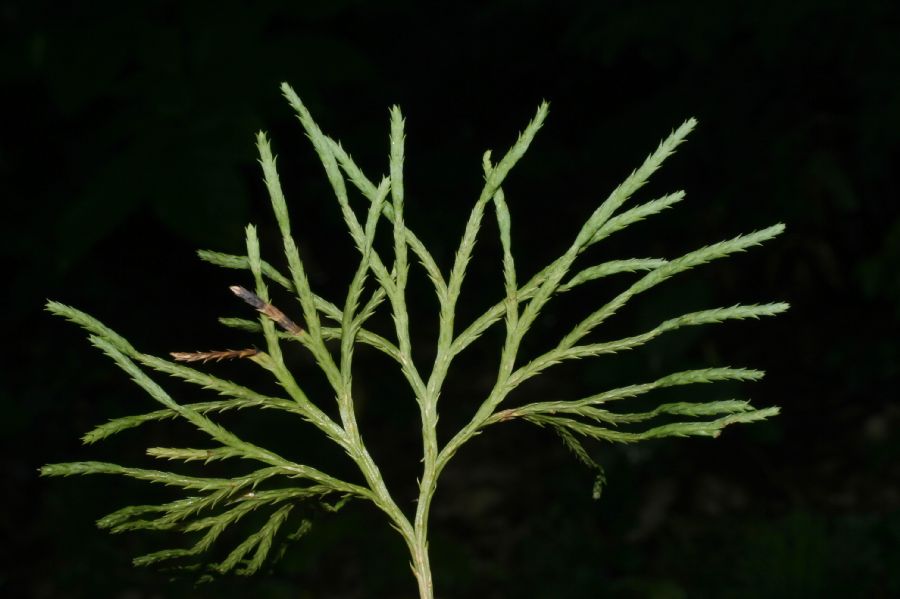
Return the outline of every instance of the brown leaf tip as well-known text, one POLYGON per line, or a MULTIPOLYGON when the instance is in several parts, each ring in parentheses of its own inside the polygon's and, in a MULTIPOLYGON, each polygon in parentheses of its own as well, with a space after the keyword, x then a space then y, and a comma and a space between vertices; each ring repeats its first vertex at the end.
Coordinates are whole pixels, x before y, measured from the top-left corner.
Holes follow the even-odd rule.
POLYGON ((185 362, 207 362, 211 360, 218 361, 229 359, 249 358, 259 353, 257 349, 245 349, 241 350, 230 350, 202 352, 170 352, 170 354, 176 361, 185 362))
POLYGON ((230 290, 238 297, 258 310, 262 310, 266 304, 261 298, 254 293, 238 285, 230 286, 230 290))

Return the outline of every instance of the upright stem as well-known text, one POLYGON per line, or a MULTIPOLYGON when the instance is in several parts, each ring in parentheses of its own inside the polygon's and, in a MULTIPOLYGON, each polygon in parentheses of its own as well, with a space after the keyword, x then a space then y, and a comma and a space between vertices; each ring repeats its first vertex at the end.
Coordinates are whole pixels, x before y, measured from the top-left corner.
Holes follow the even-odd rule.
POLYGON ((413 569, 418 585, 420 599, 433 599, 433 585, 428 552, 427 540, 425 534, 419 534, 417 529, 413 551, 413 569))
POLYGON ((385 512, 408 546, 412 560, 412 566, 414 574, 417 580, 421 599, 433 599, 433 587, 430 566, 427 549, 427 539, 424 529, 412 525, 392 498, 385 484, 379 469, 372 459, 357 432, 355 435, 350 435, 351 455, 358 465, 374 495, 374 502, 381 510, 385 512))
POLYGON ((424 408, 423 413, 424 450, 424 468, 414 521, 415 544, 413 550, 413 568, 418 581, 421 599, 433 599, 433 588, 428 551, 428 523, 431 501, 436 488, 436 482, 439 471, 437 463, 438 452, 436 434, 436 416, 433 409, 433 403, 429 399, 429 405, 432 409, 424 408))

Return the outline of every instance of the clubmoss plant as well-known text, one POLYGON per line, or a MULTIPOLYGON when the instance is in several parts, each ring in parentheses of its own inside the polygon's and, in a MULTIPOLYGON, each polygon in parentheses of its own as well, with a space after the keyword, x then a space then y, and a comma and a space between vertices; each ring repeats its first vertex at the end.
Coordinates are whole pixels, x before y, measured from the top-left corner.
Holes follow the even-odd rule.
POLYGON ((222 319, 225 326, 261 332, 265 348, 172 354, 173 360, 147 355, 87 313, 51 300, 47 308, 87 329, 91 341, 161 405, 159 410, 109 421, 88 432, 82 440, 89 444, 150 421, 183 417, 213 440, 209 448, 149 447, 147 454, 168 460, 205 461, 242 457, 259 465, 256 471, 232 478, 199 477, 99 462, 75 462, 45 465, 42 475, 116 474, 180 488, 184 495, 165 504, 129 506, 99 519, 98 526, 116 532, 135 530, 182 531, 196 537, 192 544, 137 557, 134 564, 179 563, 203 577, 226 573, 253 574, 311 527, 304 506, 336 511, 351 499, 369 501, 382 510, 406 543, 421 598, 434 597, 428 550, 429 509, 442 470, 465 443, 492 425, 517 420, 553 429, 577 458, 596 471, 595 497, 604 483, 603 471, 584 448, 583 440, 631 443, 660 437, 717 436, 727 425, 758 421, 779 413, 777 406, 757 410, 744 400, 666 403, 646 412, 610 411, 624 400, 661 388, 705 382, 758 380, 762 371, 725 367, 690 370, 572 400, 546 401, 514 407, 502 406, 510 392, 557 363, 635 348, 680 327, 773 315, 788 309, 786 302, 700 310, 671 318, 646 331, 612 341, 587 341, 588 336, 635 296, 690 268, 745 250, 783 232, 781 224, 697 249, 674 259, 644 258, 608 261, 576 271, 576 261, 585 250, 622 229, 682 201, 681 191, 623 210, 624 205, 684 140, 697 123, 691 118, 675 130, 593 211, 562 255, 523 283, 519 280, 512 249, 511 218, 502 185, 545 121, 549 108, 545 102, 511 148, 495 163, 487 151, 482 158, 485 183, 468 219, 451 268, 445 274, 424 244, 404 223, 404 120, 398 107, 391 108, 389 174, 376 184, 364 174, 341 145, 323 133, 293 90, 286 83, 281 87, 321 161, 360 259, 342 306, 313 292, 291 226, 272 150, 264 132, 257 137, 261 166, 282 239, 289 277, 261 258, 256 228, 246 227, 246 256, 200 251, 200 258, 225 268, 250 270, 255 290, 234 286, 230 289, 259 313, 258 320, 222 319), (366 344, 395 360, 421 412, 423 463, 414 514, 401 510, 366 447, 355 417, 352 375, 354 348, 366 344), (341 448, 357 466, 362 480, 343 480, 245 440, 215 422, 215 413, 253 406, 301 417, 341 448), (491 326, 503 320, 506 332, 494 385, 465 425, 442 446, 437 438, 438 401, 452 361, 491 326), (553 297, 590 281, 625 272, 642 273, 629 286, 582 319, 548 351, 525 363, 517 357, 524 338, 553 297), (472 322, 461 326, 456 321, 458 301, 482 221, 492 210, 499 226, 505 296, 472 322), (411 253, 427 273, 439 303, 439 332, 432 371, 422 373, 414 364, 407 305, 407 284, 411 253), (271 373, 285 393, 280 397, 268 396, 184 364, 225 359, 249 359, 271 373), (334 398, 310 398, 285 364, 281 344, 298 343, 310 352, 333 391, 334 398), (255 510, 269 515, 260 528, 215 564, 201 558, 227 528, 255 510), (169 375, 218 393, 220 397, 200 403, 178 403, 146 371, 169 375), (303 327, 271 303, 266 280, 285 288, 298 299, 303 327), (392 339, 366 328, 367 320, 385 304, 393 319, 392 339), (392 229, 393 263, 372 246, 380 225, 392 229), (364 220, 351 207, 347 181, 367 200, 364 220), (339 420, 331 419, 321 407, 325 401, 336 401, 339 420))

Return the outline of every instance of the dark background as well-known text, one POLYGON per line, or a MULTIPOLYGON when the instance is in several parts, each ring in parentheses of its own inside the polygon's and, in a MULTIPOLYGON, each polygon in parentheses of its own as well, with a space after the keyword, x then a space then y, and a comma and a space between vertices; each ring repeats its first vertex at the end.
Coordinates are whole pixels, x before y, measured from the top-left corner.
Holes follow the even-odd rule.
MULTIPOLYGON (((0 594, 9 597, 410 597, 416 593, 401 540, 374 509, 356 502, 321 522, 266 576, 199 587, 129 564, 132 557, 180 542, 145 533, 110 536, 92 527, 95 519, 123 505, 177 497, 176 491, 112 478, 49 480, 36 477, 41 463, 99 458, 146 466, 145 446, 205 446, 202 437, 178 422, 145 427, 91 448, 79 445, 80 434, 111 417, 156 409, 154 403, 85 342, 82 332, 41 310, 46 297, 76 305, 100 318, 147 352, 251 346, 259 340, 216 324, 217 316, 250 316, 226 289, 250 276, 202 264, 192 252, 199 247, 241 253, 245 223, 258 223, 266 257, 283 266, 252 143, 258 128, 270 132, 313 287, 340 302, 357 259, 320 166, 277 86, 290 81, 326 132, 340 139, 374 180, 387 170, 388 105, 401 104, 407 119, 407 219, 447 271, 481 182, 480 153, 506 151, 543 97, 551 101, 551 118, 506 185, 519 271, 523 280, 563 250, 591 210, 678 124, 693 114, 701 126, 634 202, 684 187, 688 200, 590 250, 584 266, 610 257, 675 256, 704 244, 785 221, 788 233, 750 252, 682 275, 635 300, 592 339, 638 332, 685 311, 743 302, 790 301, 793 309, 779 318, 679 331, 627 355, 602 357, 552 369, 509 400, 563 399, 688 368, 730 364, 768 370, 761 383, 680 388, 673 398, 752 397, 758 406, 780 404, 783 415, 763 424, 728 429, 720 439, 667 440, 630 447, 593 446, 610 483, 599 503, 590 499, 591 474, 570 456, 551 432, 519 424, 500 425, 464 448, 445 473, 433 507, 432 558, 439 597, 888 597, 900 595, 900 409, 896 401, 900 304, 900 216, 896 210, 900 153, 900 17, 892 2, 495 2, 477 6, 448 2, 424 13, 419 2, 330 1, 310 3, 116 3, 0 2, 3 120, 0 137, 4 280, 3 342, 0 594)), ((356 378, 362 429, 400 504, 411 512, 420 451, 416 407, 386 359, 360 350, 356 378)), ((221 418, 250 438, 302 461, 354 475, 337 451, 320 442, 314 429, 284 417, 246 412, 221 418)), ((470 415, 491 384, 503 328, 498 325, 453 368, 440 408, 443 441, 470 415)), ((487 218, 463 292, 462 324, 501 296, 500 255, 493 218, 487 218)), ((544 350, 580 318, 628 283, 626 275, 594 283, 553 304, 525 350, 544 350)), ((420 274, 412 281, 411 315, 417 359, 426 364, 436 329, 435 302, 420 274)), ((324 407, 332 404, 307 357, 293 351, 288 357, 324 407)), ((252 363, 208 367, 248 384, 272 388, 252 363)), ((175 385, 181 401, 210 397, 175 385)), ((296 304, 280 295, 281 306, 297 316, 296 304)))

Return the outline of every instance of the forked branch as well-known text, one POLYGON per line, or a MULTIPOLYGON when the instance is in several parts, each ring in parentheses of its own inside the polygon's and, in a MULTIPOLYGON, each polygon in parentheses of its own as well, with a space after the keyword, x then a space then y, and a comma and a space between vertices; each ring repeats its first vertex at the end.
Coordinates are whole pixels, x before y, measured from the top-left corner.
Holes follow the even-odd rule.
POLYGON ((591 456, 585 441, 628 443, 673 436, 718 436, 727 425, 763 420, 778 413, 778 407, 756 409, 744 400, 663 403, 640 411, 627 411, 628 400, 663 388, 701 383, 755 381, 764 375, 758 370, 725 367, 685 370, 651 381, 602 391, 577 399, 555 399, 498 409, 512 391, 557 363, 631 350, 682 327, 774 315, 787 310, 787 303, 752 304, 702 310, 667 319, 652 329, 612 341, 591 341, 586 339, 637 295, 691 268, 732 255, 777 236, 785 228, 780 224, 695 250, 674 259, 648 258, 616 259, 575 268, 584 251, 622 229, 668 209, 684 199, 681 190, 629 208, 623 208, 697 125, 692 118, 673 131, 587 218, 564 253, 521 285, 515 258, 512 218, 515 202, 508 199, 502 185, 533 142, 549 111, 543 102, 522 133, 496 163, 487 151, 482 158, 484 185, 470 212, 450 269, 444 274, 421 239, 410 229, 404 215, 409 196, 403 179, 406 150, 405 121, 398 107, 391 108, 388 176, 373 184, 339 143, 323 133, 297 94, 285 83, 281 90, 295 112, 322 165, 359 258, 346 295, 338 304, 314 292, 297 242, 269 139, 261 131, 256 138, 262 172, 280 233, 287 275, 262 259, 256 227, 246 227, 246 256, 201 251, 200 258, 217 266, 250 272, 252 286, 233 285, 230 290, 258 313, 256 321, 241 317, 219 319, 228 328, 262 334, 265 349, 172 352, 175 362, 140 352, 121 336, 82 311, 51 301, 46 308, 88 330, 91 340, 160 405, 161 409, 105 422, 84 435, 83 442, 92 443, 151 422, 179 418, 189 422, 213 442, 211 446, 149 447, 146 454, 168 462, 205 464, 236 459, 257 464, 255 470, 225 479, 91 461, 44 465, 43 475, 112 474, 175 487, 185 495, 164 503, 126 507, 98 520, 98 526, 115 533, 137 530, 179 531, 195 538, 189 546, 153 552, 133 560, 139 566, 176 560, 203 579, 228 573, 247 575, 278 559, 287 544, 305 535, 316 517, 339 510, 352 498, 369 501, 382 510, 407 546, 421 598, 432 599, 434 592, 428 545, 430 506, 443 468, 465 443, 491 425, 517 420, 553 429, 576 458, 595 472, 593 495, 598 498, 607 479, 600 463, 591 456), (414 512, 406 515, 391 494, 358 426, 352 374, 357 344, 372 346, 397 362, 421 416, 422 466, 414 512), (214 420, 220 412, 257 407, 300 418, 325 435, 356 465, 360 482, 345 480, 308 464, 296 462, 232 432, 214 420), (442 448, 438 442, 438 402, 453 360, 501 318, 507 329, 493 387, 464 426, 442 448), (638 272, 636 280, 585 317, 543 354, 523 363, 518 355, 523 341, 554 297, 602 278, 638 272), (466 275, 487 210, 492 210, 498 226, 504 296, 460 332, 455 319, 466 275), (433 285, 439 305, 435 359, 428 374, 416 368, 407 293, 411 251, 433 285), (238 359, 250 361, 270 372, 286 396, 268 396, 185 364, 238 359), (334 421, 321 406, 329 398, 313 401, 285 359, 282 342, 298 343, 309 352, 329 383, 340 419, 334 421), (149 369, 218 393, 220 399, 180 404, 143 370, 149 369), (257 511, 266 513, 260 524, 216 564, 200 559, 228 531, 257 511), (376 249, 375 240, 383 216, 391 231, 392 265, 376 249), (383 307, 389 308, 394 330, 379 333, 368 327, 372 316, 383 307), (294 296, 299 307, 271 300, 266 282, 273 282, 294 296), (348 181, 365 199, 364 219, 353 209, 348 181))

